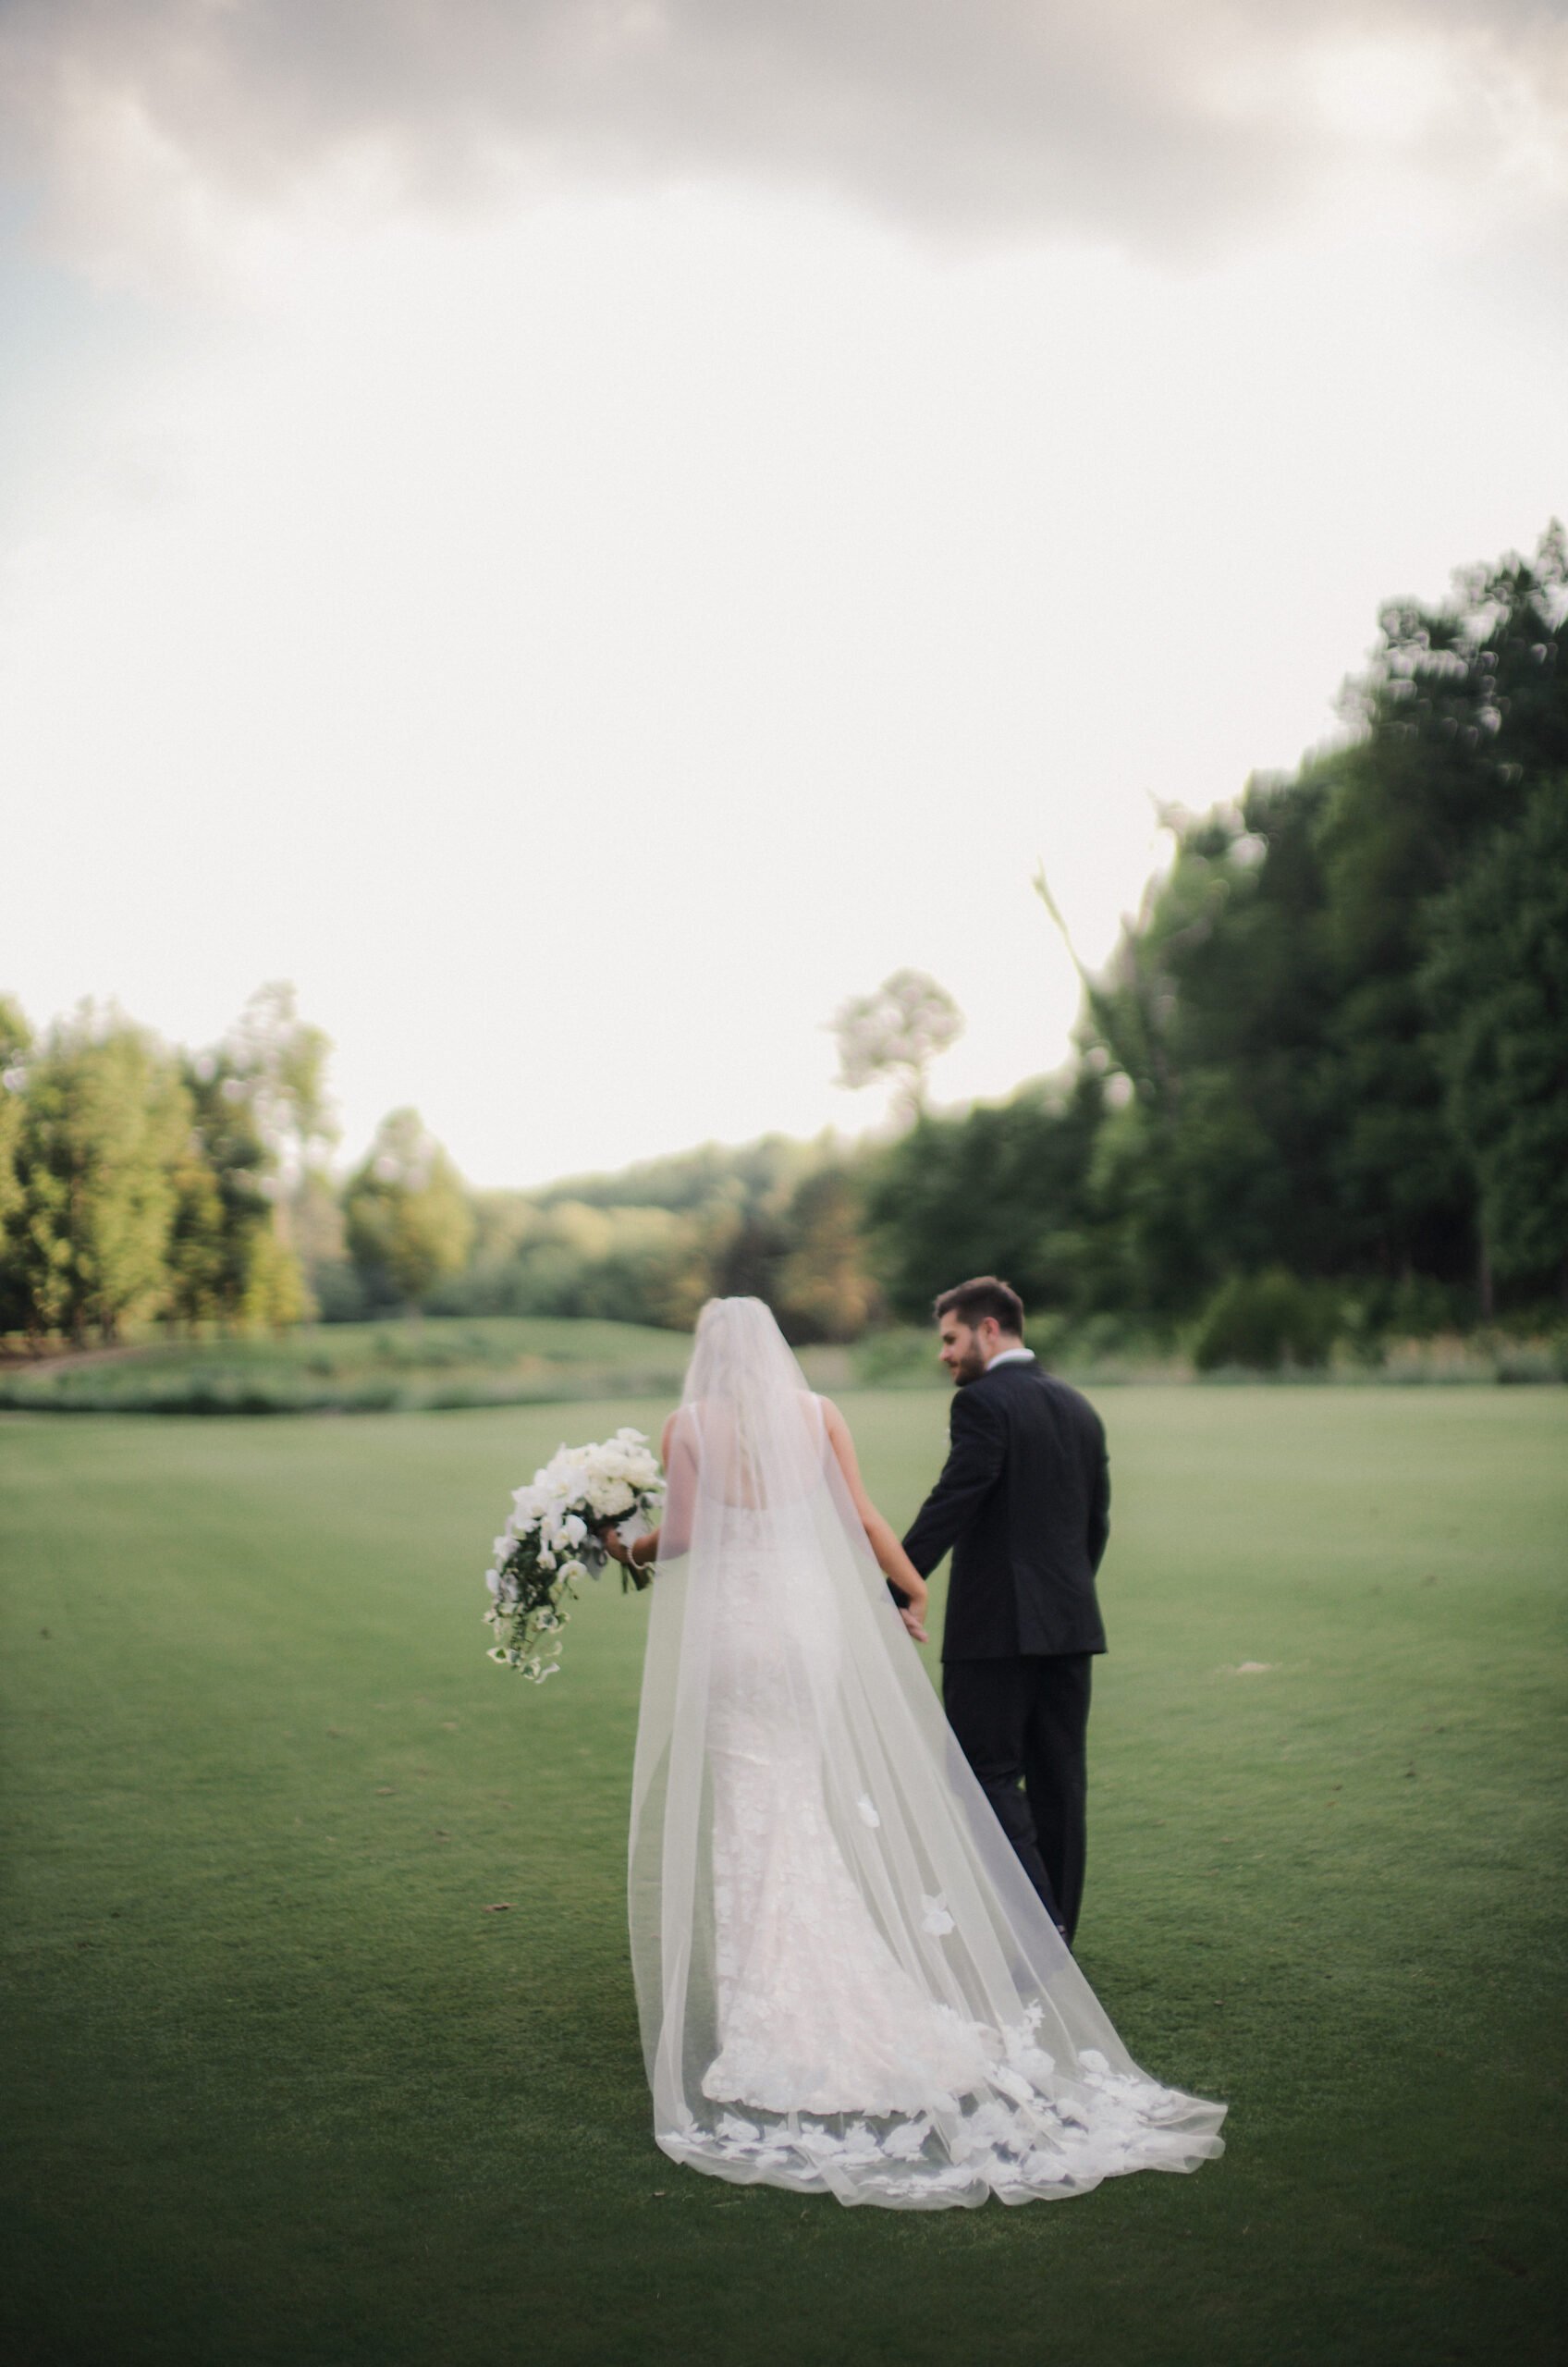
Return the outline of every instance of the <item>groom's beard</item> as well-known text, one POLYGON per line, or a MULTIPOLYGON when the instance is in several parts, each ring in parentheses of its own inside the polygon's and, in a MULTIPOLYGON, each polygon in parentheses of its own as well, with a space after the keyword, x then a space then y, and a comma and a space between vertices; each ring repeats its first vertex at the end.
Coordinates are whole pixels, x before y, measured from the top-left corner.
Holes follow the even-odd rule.
POLYGON ((954 1387, 962 1387, 982 1376, 986 1368, 986 1359, 977 1349, 973 1349, 966 1356, 952 1367, 954 1387))

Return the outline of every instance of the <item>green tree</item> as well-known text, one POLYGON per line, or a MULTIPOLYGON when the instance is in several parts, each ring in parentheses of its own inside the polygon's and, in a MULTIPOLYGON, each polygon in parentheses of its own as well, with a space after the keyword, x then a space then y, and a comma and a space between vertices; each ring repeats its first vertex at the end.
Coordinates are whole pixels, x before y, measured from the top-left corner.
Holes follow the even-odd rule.
POLYGON ((340 1192, 327 1166, 312 1160, 305 1169, 289 1203, 290 1224, 307 1314, 326 1312, 319 1304, 324 1293, 347 1287, 357 1292, 357 1279, 348 1256, 345 1221, 340 1192))
POLYGON ((0 1331, 27 1328, 25 1282, 18 1256, 18 1231, 22 1222, 25 1198, 17 1161, 23 1122, 27 1056, 31 1045, 31 1031, 18 1005, 8 997, 0 996, 0 1331))
POLYGON ((1435 1040, 1453 1130, 1476 1180, 1485 1294, 1491 1275, 1555 1281, 1568 1298, 1568 772, 1541 783, 1517 827, 1496 837, 1481 860, 1437 904, 1431 919, 1432 953, 1423 978, 1439 1016, 1435 1040))
POLYGON ((91 1325, 111 1341, 129 1318, 157 1312, 167 1288, 166 1255, 175 1205, 171 1170, 192 1122, 190 1102, 171 1062, 144 1033, 116 1014, 102 1015, 86 1005, 70 1021, 55 1025, 30 1063, 14 1159, 22 1205, 12 1228, 13 1250, 30 1331, 64 1331, 80 1342, 91 1325))
POLYGON ((1087 981, 1084 1026, 1089 1056, 1104 1064, 1109 1108, 1093 1161, 1090 1220, 1109 1298, 1172 1315, 1194 1306, 1231 1267, 1260 1268, 1282 1257, 1304 1271, 1332 1268, 1337 1247, 1324 1219, 1322 1073, 1331 980, 1324 937, 1324 890, 1313 837, 1329 788, 1318 766, 1289 783, 1255 779, 1240 804, 1197 819, 1171 816, 1176 858, 1102 979, 1087 981))
POLYGON ((404 1108, 384 1119, 367 1156, 350 1180, 344 1199, 349 1250, 370 1288, 384 1294, 388 1288, 409 1306, 416 1306, 441 1279, 462 1269, 473 1236, 473 1219, 459 1177, 446 1153, 423 1127, 416 1110, 404 1108))
POLYGON ((171 1323, 194 1327, 225 1311, 224 1287, 226 1272, 225 1207, 219 1178, 210 1160, 193 1102, 190 1126, 175 1148, 169 1171, 173 1200, 166 1256, 165 1314, 171 1323))
POLYGON ((291 1242, 284 1240, 271 1225, 262 1229, 255 1241, 239 1309, 239 1321, 244 1328, 281 1331, 295 1326, 315 1313, 300 1257, 291 1242))
POLYGON ((878 1269, 894 1309, 911 1320, 925 1318, 936 1291, 974 1273, 997 1272, 1017 1286, 1031 1311, 1079 1309, 1095 1299, 1100 1263, 1091 1234, 1090 1173, 1102 1118, 1103 1086, 1098 1071, 1085 1064, 1073 1077, 1029 1085, 1004 1103, 976 1106, 962 1115, 925 1118, 870 1162, 864 1198, 878 1269))
POLYGON ((1568 542, 1554 521, 1530 563, 1513 556, 1459 572, 1452 599, 1435 607, 1400 601, 1384 607, 1379 644, 1367 672, 1349 687, 1342 705, 1358 740, 1342 754, 1318 831, 1336 1005, 1329 1030, 1324 1098, 1332 1114, 1329 1184, 1347 1264, 1391 1272, 1461 1276, 1474 1258, 1474 1177, 1453 1129, 1450 1094, 1424 975, 1433 909, 1483 859, 1493 838, 1518 824, 1538 781, 1568 767, 1568 542))
POLYGON ((1395 603, 1383 612, 1378 650, 1343 703, 1355 737, 1286 779, 1255 779, 1238 808, 1171 820, 1177 854, 1102 976, 1085 979, 1084 1043, 1106 1064, 1108 1110, 1094 1160, 1092 1228, 1110 1293, 1172 1315, 1194 1310, 1227 1276, 1285 1265, 1299 1275, 1360 1277, 1384 1291, 1460 1283, 1474 1267, 1477 1162, 1455 1098, 1452 1031, 1435 1011, 1428 954, 1439 912, 1515 828, 1544 782, 1568 767, 1568 552, 1555 525, 1529 564, 1515 558, 1460 574, 1453 600, 1434 608, 1395 603))
POLYGON ((169 1314, 189 1323, 214 1318, 227 1326, 285 1328, 312 1311, 304 1258, 341 1253, 341 1229, 324 1164, 335 1129, 324 1089, 327 1038, 299 1019, 293 987, 277 983, 258 989, 221 1047, 185 1059, 182 1073, 197 1123, 176 1162, 169 1314))
POLYGON ((178 1313, 191 1321, 209 1317, 239 1329, 267 1321, 273 1294, 268 1284, 279 1263, 280 1246, 274 1242, 274 1201, 267 1188, 274 1169, 251 1077, 227 1048, 187 1060, 183 1073, 195 1121, 194 1158, 181 1170, 182 1188, 174 1230, 178 1313))
POLYGON ((799 1185, 787 1212, 784 1228, 790 1243, 778 1269, 775 1306, 782 1329, 791 1341, 847 1342, 862 1335, 876 1310, 881 1294, 868 1266, 863 1233, 861 1197, 853 1173, 843 1166, 821 1170, 799 1185))
POLYGON ((325 1082, 331 1045, 324 1031, 300 1019, 295 987, 287 982, 272 982, 255 990, 231 1034, 227 1049, 233 1073, 247 1082, 257 1123, 272 1166, 287 1186, 285 1198, 312 1165, 319 1165, 337 1138, 337 1127, 325 1082))
POLYGON ((270 1208, 272 1246, 256 1251, 250 1292, 252 1306, 268 1310, 253 1318, 282 1326, 312 1310, 303 1267, 325 1240, 320 1220, 325 1166, 339 1132, 326 1087, 326 1065, 331 1047, 325 1033, 299 1017, 295 987, 288 982, 271 982, 253 993, 224 1048, 234 1075, 245 1082, 263 1150, 259 1186, 270 1208))

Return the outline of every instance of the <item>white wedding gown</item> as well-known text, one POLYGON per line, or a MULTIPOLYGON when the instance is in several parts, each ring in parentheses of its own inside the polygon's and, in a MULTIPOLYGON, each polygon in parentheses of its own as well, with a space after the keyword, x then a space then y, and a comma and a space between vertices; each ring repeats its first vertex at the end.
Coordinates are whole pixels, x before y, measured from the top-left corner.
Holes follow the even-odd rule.
POLYGON ((1133 2067, 1030 1887, 953 1740, 854 1520, 820 1414, 771 1318, 757 1301, 717 1301, 705 1313, 670 1457, 670 1499, 655 1594, 634 1785, 631 1895, 633 1954, 659 2145, 672 2157, 725 2178, 836 2193, 842 2201, 926 2208, 1069 2195, 1139 2167, 1187 2170, 1220 2152, 1222 2108, 1158 2084, 1133 2067))
MULTIPOLYGON (((781 1618, 789 1618, 790 1569, 787 1557, 744 1530, 763 1523, 753 1515, 737 1541, 716 1656, 709 1745, 713 1772, 713 1897, 720 2051, 702 2079, 704 2095, 773 2112, 852 2113, 876 2116, 919 2111, 933 2089, 960 2090, 982 2068, 971 2034, 923 1994, 880 1935, 835 1838, 814 1736, 791 1715, 775 1683, 781 1618)), ((791 1637, 794 1651, 826 1658, 829 1645, 818 1630, 791 1637)))

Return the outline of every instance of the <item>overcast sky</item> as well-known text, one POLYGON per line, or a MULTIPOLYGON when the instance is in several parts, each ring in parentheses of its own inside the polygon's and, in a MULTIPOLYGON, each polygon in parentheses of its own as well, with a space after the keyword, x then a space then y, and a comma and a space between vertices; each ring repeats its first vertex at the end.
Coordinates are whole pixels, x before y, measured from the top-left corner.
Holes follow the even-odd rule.
POLYGON ((525 1184, 712 1138, 869 1123, 878 1105, 833 1087, 832 1011, 906 963, 941 978, 969 1023, 933 1082, 940 1098, 998 1093, 1065 1058, 1077 988, 1029 882, 1042 857, 1086 956, 1101 960, 1160 854, 1153 800, 1206 807, 1324 739, 1389 595, 1440 595, 1453 566, 1533 543, 1568 497, 1568 30, 1561 5, 1220 0, 0 0, 0 866, 6 878, 0 980, 41 1023, 91 992, 186 1043, 214 1040, 261 980, 286 976, 329 1035, 349 1152, 392 1105, 413 1101, 474 1182, 525 1184))

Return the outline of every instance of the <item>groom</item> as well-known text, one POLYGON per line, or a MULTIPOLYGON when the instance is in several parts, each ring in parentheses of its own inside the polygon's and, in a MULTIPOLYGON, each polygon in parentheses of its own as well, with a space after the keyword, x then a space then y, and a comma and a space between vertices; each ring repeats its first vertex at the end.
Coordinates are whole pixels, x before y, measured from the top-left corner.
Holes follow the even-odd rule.
POLYGON ((1042 1369, 1023 1341, 1023 1303, 1009 1284, 986 1275, 946 1291, 936 1302, 941 1360, 955 1382, 948 1462, 902 1543, 922 1576, 953 1549, 943 1645, 945 1709, 963 1752, 1045 1907, 1070 1944, 1077 1925, 1085 1866, 1085 1745, 1092 1656, 1107 1649, 1094 1584, 1109 1533, 1109 1480, 1103 1428, 1084 1398, 1042 1369))

